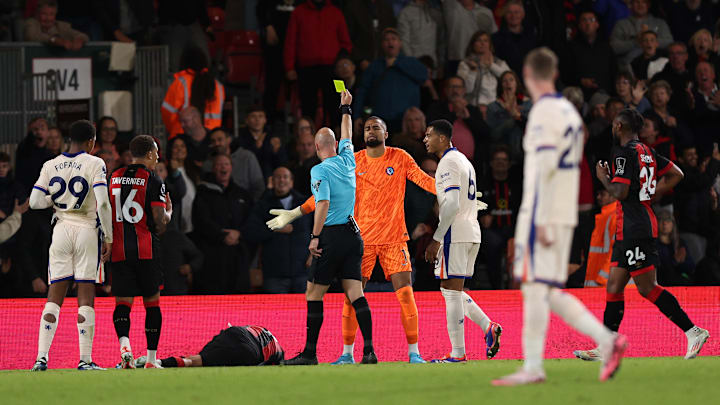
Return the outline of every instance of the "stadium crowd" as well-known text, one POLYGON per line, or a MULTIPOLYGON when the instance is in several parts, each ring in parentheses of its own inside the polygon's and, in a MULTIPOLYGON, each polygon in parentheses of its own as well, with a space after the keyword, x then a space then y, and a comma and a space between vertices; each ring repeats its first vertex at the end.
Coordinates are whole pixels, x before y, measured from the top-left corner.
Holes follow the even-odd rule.
MULTIPOLYGON (((621 109, 632 106, 646 117, 640 140, 679 165, 686 177, 675 188, 652 205, 658 217, 660 265, 657 276, 661 285, 720 285, 720 95, 716 73, 720 67, 720 0, 308 0, 216 1, 194 0, 115 0, 93 1, 90 9, 70 0, 27 0, 25 6, 24 39, 76 51, 87 41, 105 40, 170 45, 170 69, 175 73, 162 106, 166 134, 153 134, 164 146, 157 170, 174 202, 173 219, 161 237, 165 280, 163 294, 303 293, 310 259, 308 248, 312 218, 308 215, 277 231, 267 229, 270 208, 290 209, 303 203, 310 194, 310 170, 317 162, 313 134, 321 126, 339 127, 338 99, 331 79, 342 80, 353 95, 355 150, 363 149, 363 117, 378 115, 388 123, 388 144, 406 150, 431 177, 438 164, 422 143, 427 122, 444 118, 454 124, 453 144, 473 162, 488 209, 478 214, 484 237, 471 288, 515 288, 507 267, 512 263, 514 226, 522 195, 523 136, 531 103, 520 78, 524 55, 538 46, 548 46, 560 56, 559 89, 578 108, 586 123, 579 204, 580 212, 571 255, 569 287, 604 284, 613 237, 614 201, 591 171, 598 161, 610 161, 613 144, 610 124, 621 109), (263 102, 245 107, 245 120, 237 138, 223 124, 224 77, 217 70, 208 45, 214 33, 207 10, 237 9, 237 3, 256 3, 256 16, 236 16, 241 29, 251 19, 260 33, 264 63, 263 102), (294 94, 290 116, 283 111, 288 94, 294 94)), ((64 151, 63 134, 41 117, 28 122, 26 138, 17 145, 15 158, 0 152, 0 222, 23 215, 19 230, 0 245, 0 297, 43 296, 47 291, 47 266, 53 210, 27 210, 23 206, 44 162, 64 151)), ((410 253, 413 258, 415 290, 438 290, 432 269, 421 257, 438 223, 435 197, 408 181, 405 204, 410 253)), ((130 162, 127 140, 118 137, 118 124, 111 116, 96 121, 98 137, 93 153, 104 160, 109 173, 130 162)), ((374 272, 368 290, 393 291, 379 270, 374 272)), ((0 37, 16 38, 4 23, 15 10, 9 7, 0 18, 0 37)))

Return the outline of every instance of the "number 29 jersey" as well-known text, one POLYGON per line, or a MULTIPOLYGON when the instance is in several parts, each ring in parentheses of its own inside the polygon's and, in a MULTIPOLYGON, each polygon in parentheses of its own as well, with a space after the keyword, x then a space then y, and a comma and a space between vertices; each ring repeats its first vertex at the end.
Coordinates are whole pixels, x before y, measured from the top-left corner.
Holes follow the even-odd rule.
POLYGON ((143 165, 134 164, 116 170, 112 175, 110 182, 110 198, 112 206, 112 221, 115 240, 112 246, 112 262, 132 260, 147 260, 154 259, 156 250, 159 246, 159 239, 156 232, 154 219, 152 213, 152 207, 159 206, 165 208, 166 204, 165 186, 162 180, 155 174, 143 165))
POLYGON ((658 179, 675 165, 672 162, 656 153, 653 149, 637 140, 632 140, 625 145, 614 149, 611 170, 612 178, 611 182, 626 184, 629 186, 628 196, 617 205, 616 218, 616 241, 658 238, 658 227, 656 217, 651 206, 651 200, 655 193, 658 179))

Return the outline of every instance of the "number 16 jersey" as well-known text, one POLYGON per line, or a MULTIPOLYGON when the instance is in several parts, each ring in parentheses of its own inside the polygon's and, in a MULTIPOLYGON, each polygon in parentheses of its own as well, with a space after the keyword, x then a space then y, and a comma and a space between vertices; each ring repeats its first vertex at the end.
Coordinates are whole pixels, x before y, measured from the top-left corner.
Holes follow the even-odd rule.
POLYGON ((115 242, 112 246, 112 262, 131 260, 149 260, 155 258, 154 252, 159 246, 159 242, 152 213, 152 206, 160 206, 165 208, 166 202, 164 183, 159 177, 143 165, 133 164, 116 170, 112 175, 110 183, 110 198, 112 206, 112 219, 115 242))
POLYGON ((613 159, 611 167, 612 182, 626 184, 629 186, 628 196, 617 205, 616 218, 616 241, 657 238, 658 232, 657 220, 651 205, 651 200, 655 193, 658 180, 662 176, 674 166, 672 162, 656 153, 653 149, 637 140, 632 140, 622 147, 616 147, 613 151, 613 159))

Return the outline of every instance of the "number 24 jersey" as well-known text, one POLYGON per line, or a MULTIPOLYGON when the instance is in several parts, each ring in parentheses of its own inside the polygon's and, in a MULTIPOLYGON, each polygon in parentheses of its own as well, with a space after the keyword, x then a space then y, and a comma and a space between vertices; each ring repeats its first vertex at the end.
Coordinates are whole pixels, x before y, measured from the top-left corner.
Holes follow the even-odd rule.
POLYGON ((651 205, 651 200, 655 193, 658 180, 675 165, 663 156, 657 155, 653 149, 637 140, 632 140, 624 146, 615 148, 613 152, 613 158, 611 170, 612 182, 626 184, 630 187, 627 197, 617 205, 617 212, 616 241, 657 238, 658 227, 656 218, 651 205))

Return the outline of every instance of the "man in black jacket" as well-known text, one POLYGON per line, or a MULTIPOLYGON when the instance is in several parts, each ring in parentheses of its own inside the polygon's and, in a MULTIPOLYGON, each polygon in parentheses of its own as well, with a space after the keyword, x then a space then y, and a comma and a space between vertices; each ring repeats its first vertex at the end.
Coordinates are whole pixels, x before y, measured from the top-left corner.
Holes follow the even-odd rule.
POLYGON ((304 293, 308 277, 307 266, 309 256, 307 248, 310 239, 312 220, 312 216, 304 216, 280 229, 272 231, 266 226, 266 222, 275 216, 268 213, 273 209, 290 209, 302 204, 308 198, 293 189, 293 176, 288 168, 280 166, 273 173, 273 190, 267 192, 255 207, 246 225, 244 234, 248 240, 259 243, 261 247, 261 264, 263 272, 263 285, 265 293, 304 293))
POLYGON ((204 266, 195 283, 195 291, 206 294, 221 294, 246 293, 250 291, 248 265, 249 254, 241 231, 251 210, 251 197, 248 192, 235 184, 231 177, 232 165, 230 157, 226 155, 217 155, 214 159, 213 171, 204 182, 198 185, 193 207, 193 221, 197 245, 205 257, 204 266))
POLYGON ((617 69, 617 62, 614 53, 607 40, 601 39, 598 32, 599 28, 598 18, 592 10, 586 10, 581 13, 578 19, 578 31, 576 36, 568 45, 568 53, 562 70, 566 73, 565 78, 568 84, 581 86, 587 100, 598 90, 602 89, 609 93, 613 90, 613 82, 617 69))

